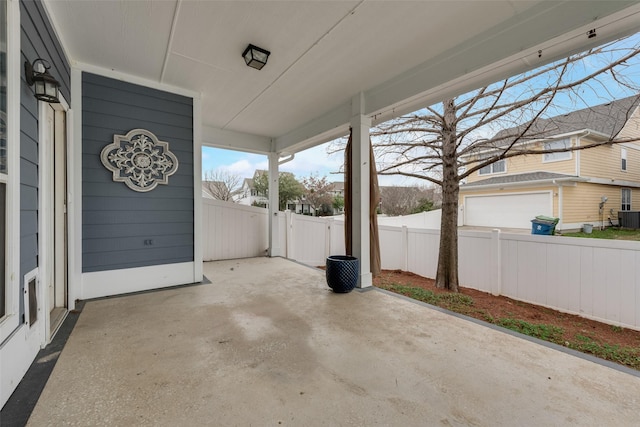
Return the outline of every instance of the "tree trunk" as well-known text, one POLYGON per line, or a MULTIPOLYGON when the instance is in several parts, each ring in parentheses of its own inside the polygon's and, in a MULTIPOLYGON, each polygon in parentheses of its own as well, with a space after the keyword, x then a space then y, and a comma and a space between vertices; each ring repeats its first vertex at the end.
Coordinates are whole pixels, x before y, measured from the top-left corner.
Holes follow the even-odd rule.
POLYGON ((456 109, 454 99, 444 101, 444 123, 442 135, 443 140, 442 163, 442 206, 439 254, 436 281, 437 288, 445 289, 458 292, 458 231, 457 227, 458 217, 458 206, 459 184, 456 145, 456 109))

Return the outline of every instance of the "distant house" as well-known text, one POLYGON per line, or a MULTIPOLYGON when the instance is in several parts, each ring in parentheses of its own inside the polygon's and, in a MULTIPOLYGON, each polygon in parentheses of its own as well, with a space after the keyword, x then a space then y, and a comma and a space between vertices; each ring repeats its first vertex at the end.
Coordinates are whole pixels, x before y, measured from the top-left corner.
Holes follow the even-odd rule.
MULTIPOLYGON (((617 223, 619 211, 640 210, 640 115, 638 108, 638 97, 634 96, 609 103, 534 122, 519 145, 547 149, 574 147, 609 141, 612 137, 630 139, 627 143, 607 144, 586 150, 519 156, 501 160, 480 169, 468 177, 467 183, 461 186, 459 204, 461 210, 459 220, 464 225, 499 227, 530 228, 532 219, 538 214, 561 218, 557 230, 578 230, 586 223, 605 226, 617 223)), ((477 159, 496 152, 498 149, 473 154, 477 159)), ((501 131, 505 134, 517 134, 518 127, 501 131)))
MULTIPOLYGON (((337 196, 341 196, 344 200, 344 182, 340 181, 336 182, 332 182, 332 188, 330 192, 335 200, 336 195, 337 196)), ((332 211, 334 215, 338 215, 344 213, 344 207, 337 209, 335 207, 331 206, 332 211)))
MULTIPOLYGON (((267 194, 264 194, 258 191, 255 186, 255 181, 261 174, 268 174, 268 171, 264 170, 255 170, 253 177, 244 179, 241 190, 235 200, 239 204, 251 206, 268 207, 269 200, 267 194)), ((302 203, 298 200, 288 201, 287 208, 293 211, 296 211, 296 206, 300 205, 300 209, 302 214, 302 203)), ((288 172, 281 172, 281 174, 291 174, 288 172)), ((308 204, 305 211, 309 212, 308 204)))
POLYGON ((344 182, 333 182, 332 185, 331 193, 334 197, 336 196, 340 196, 344 197, 344 182))
MULTIPOLYGON (((236 203, 246 205, 255 206, 268 207, 268 198, 266 194, 260 194, 255 187, 255 180, 259 175, 269 173, 265 170, 256 170, 252 178, 245 178, 243 182, 242 188, 239 194, 235 199, 236 203)), ((286 209, 298 214, 311 215, 315 214, 304 196, 288 201, 286 209)), ((338 195, 344 196, 344 182, 334 182, 332 188, 331 193, 333 196, 338 195)), ((331 205, 329 214, 339 214, 345 210, 336 210, 331 205)), ((281 172, 285 174, 289 172, 281 172)))
POLYGON ((261 170, 255 170, 253 178, 245 178, 242 185, 241 190, 235 200, 239 204, 250 206, 255 206, 268 207, 268 198, 266 194, 259 194, 255 187, 254 180, 260 173, 267 173, 267 171, 261 170))
MULTIPOLYGON (((301 199, 296 201, 295 205, 290 205, 294 208, 290 208, 293 212, 298 213, 313 215, 313 214, 322 216, 339 215, 343 213, 345 208, 337 209, 332 205, 324 205, 316 209, 316 212, 312 212, 313 210, 310 204, 306 203, 304 195, 301 199)), ((336 196, 340 196, 344 197, 344 182, 333 182, 329 191, 332 201, 336 196)))

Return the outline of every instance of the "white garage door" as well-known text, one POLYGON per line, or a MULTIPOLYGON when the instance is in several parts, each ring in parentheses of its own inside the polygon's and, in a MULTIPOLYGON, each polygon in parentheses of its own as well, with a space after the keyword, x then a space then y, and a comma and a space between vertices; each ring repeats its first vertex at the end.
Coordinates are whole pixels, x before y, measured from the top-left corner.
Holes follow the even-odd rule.
POLYGON ((552 216, 552 192, 544 192, 540 193, 529 193, 505 195, 465 196, 464 207, 465 225, 516 228, 530 228, 532 219, 538 215, 552 216))

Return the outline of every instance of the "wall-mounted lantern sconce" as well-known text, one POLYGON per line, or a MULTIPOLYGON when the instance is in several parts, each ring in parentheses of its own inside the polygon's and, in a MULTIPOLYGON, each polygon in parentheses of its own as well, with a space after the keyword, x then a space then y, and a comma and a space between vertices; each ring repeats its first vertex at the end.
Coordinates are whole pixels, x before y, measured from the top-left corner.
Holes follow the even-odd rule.
POLYGON ((247 66, 260 70, 266 65, 270 52, 266 50, 256 46, 249 44, 245 50, 242 55, 245 61, 247 66))
POLYGON ((25 69, 25 75, 27 83, 31 86, 35 86, 35 97, 39 100, 50 103, 60 103, 59 99, 58 90, 61 84, 47 71, 52 67, 46 60, 39 58, 32 62, 31 64, 27 60, 24 65, 25 69), (44 69, 44 71, 36 71, 36 66, 39 62, 44 69))

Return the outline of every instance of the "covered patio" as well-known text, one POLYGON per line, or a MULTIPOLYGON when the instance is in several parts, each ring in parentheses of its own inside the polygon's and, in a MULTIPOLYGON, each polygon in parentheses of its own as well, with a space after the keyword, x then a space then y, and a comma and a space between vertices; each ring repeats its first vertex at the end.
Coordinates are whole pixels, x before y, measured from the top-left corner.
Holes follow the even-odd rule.
MULTIPOLYGON (((567 424, 630 424, 640 387, 636 378, 374 290, 339 296, 327 292, 322 273, 284 260, 278 208, 279 166, 300 151, 352 133, 352 254, 360 259, 359 289, 371 287, 369 204, 371 126, 487 84, 638 31, 640 24, 640 1, 366 1, 140 1, 0 0, 0 73, 3 131, 0 154, 1 234, 0 309, 0 407, 9 400, 39 352, 50 345, 65 317, 82 301, 89 301, 34 414, 32 425, 83 424, 265 424, 269 421, 294 424, 567 424), (267 155, 269 187, 268 255, 274 258, 203 264, 202 146, 217 147, 267 155), (37 97, 30 82, 45 71, 59 84, 55 99, 37 97), (248 67, 243 51, 256 44, 272 53, 264 70, 248 67), (114 163, 115 153, 134 152, 120 144, 152 151, 114 163), (204 273, 214 283, 176 289, 170 287, 202 281, 204 273), (150 183, 145 175, 165 167, 150 183)), ((228 246, 241 238, 236 235, 223 239, 228 246)))
POLYGON ((280 258, 256 258, 205 263, 204 273, 212 283, 88 301, 30 419, 30 425, 442 425, 631 425, 636 424, 640 377, 575 355, 373 288, 341 295, 331 293, 324 282, 324 272, 280 258))

